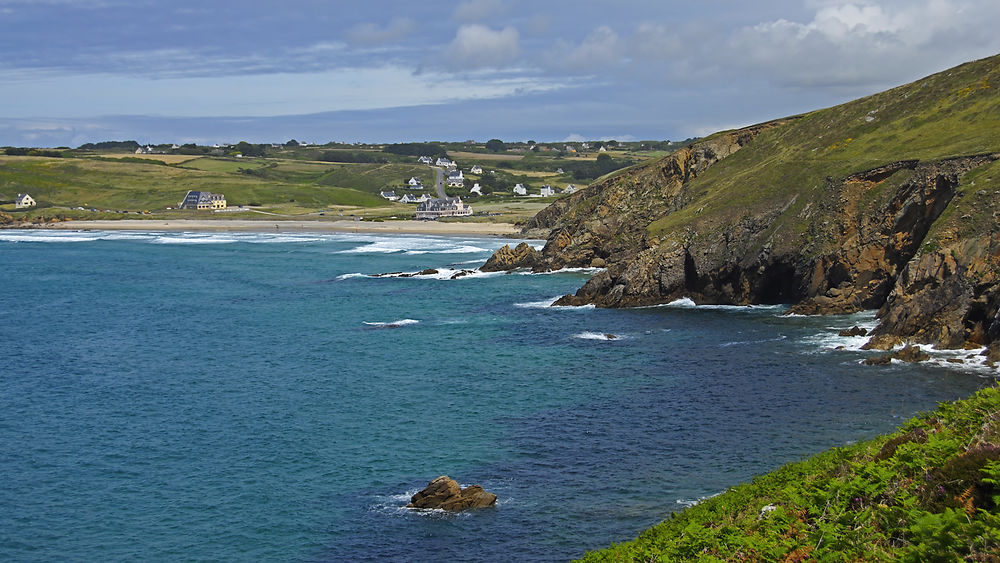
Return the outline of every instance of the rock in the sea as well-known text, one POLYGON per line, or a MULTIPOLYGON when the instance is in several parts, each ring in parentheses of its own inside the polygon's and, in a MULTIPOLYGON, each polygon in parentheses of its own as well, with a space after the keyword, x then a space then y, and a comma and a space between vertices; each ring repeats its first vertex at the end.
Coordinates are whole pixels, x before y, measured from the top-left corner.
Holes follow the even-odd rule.
POLYGON ((868 331, 856 325, 849 329, 842 330, 839 332, 839 336, 844 337, 862 337, 867 335, 868 331))
POLYGON ((486 272, 508 271, 520 268, 533 268, 539 265, 543 262, 541 253, 529 244, 522 242, 512 249, 506 245, 497 250, 479 270, 486 272))
POLYGON ((908 345, 897 351, 892 352, 888 354, 877 356, 867 359, 863 362, 867 365, 886 365, 890 364, 892 359, 897 359, 904 362, 910 363, 914 363, 926 361, 930 359, 930 355, 922 351, 918 346, 908 345))
POLYGON ((450 511, 459 511, 468 509, 494 506, 498 496, 488 492, 478 485, 473 485, 461 490, 457 482, 445 475, 433 480, 422 490, 412 496, 407 508, 440 509, 450 511))

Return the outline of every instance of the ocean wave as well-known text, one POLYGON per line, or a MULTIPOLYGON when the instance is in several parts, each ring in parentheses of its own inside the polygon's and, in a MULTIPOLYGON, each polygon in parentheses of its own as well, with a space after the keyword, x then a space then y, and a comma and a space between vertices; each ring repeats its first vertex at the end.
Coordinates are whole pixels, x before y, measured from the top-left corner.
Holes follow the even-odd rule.
POLYGON ((762 344, 782 341, 787 339, 787 336, 778 334, 778 336, 774 338, 754 340, 744 341, 733 341, 724 343, 719 345, 720 348, 730 347, 732 346, 749 345, 762 344))
POLYGON ((421 321, 412 319, 400 319, 395 321, 385 322, 364 322, 365 325, 375 328, 397 328, 417 324, 421 321))
POLYGON ((685 297, 668 303, 654 306, 652 307, 664 307, 690 309, 713 310, 733 311, 737 312, 780 311, 787 310, 788 306, 780 304, 764 305, 760 304, 742 305, 701 304, 697 304, 691 298, 685 297))
POLYGON ((73 232, 62 233, 50 232, 43 234, 35 232, 2 232, 0 235, 0 241, 5 242, 38 242, 49 243, 72 242, 88 242, 99 240, 100 237, 96 235, 73 232))
POLYGON ((603 268, 578 267, 576 268, 564 268, 555 270, 539 272, 535 272, 528 270, 521 270, 512 272, 517 275, 529 275, 529 276, 574 273, 579 273, 594 274, 603 270, 603 268))
POLYGON ((343 274, 333 278, 336 281, 340 281, 348 279, 357 278, 365 278, 370 277, 369 275, 355 272, 356 273, 351 273, 343 274))
POLYGON ((586 331, 575 335, 574 333, 573 338, 585 340, 612 341, 627 339, 627 336, 609 333, 603 333, 586 331))
POLYGON ((382 237, 369 237, 358 241, 365 243, 353 248, 337 251, 343 254, 382 254, 401 253, 409 255, 436 254, 452 254, 485 253, 491 252, 495 249, 481 246, 481 241, 471 241, 467 239, 458 239, 403 236, 384 236, 382 237))
POLYGON ((547 309, 551 307, 561 296, 539 301, 529 302, 514 303, 514 306, 520 308, 530 308, 547 309))

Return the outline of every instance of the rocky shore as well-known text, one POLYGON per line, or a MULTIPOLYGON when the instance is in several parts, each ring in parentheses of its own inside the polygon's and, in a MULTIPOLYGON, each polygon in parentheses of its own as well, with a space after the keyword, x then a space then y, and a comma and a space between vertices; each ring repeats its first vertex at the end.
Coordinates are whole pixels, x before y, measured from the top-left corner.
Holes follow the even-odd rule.
POLYGON ((574 294, 562 297, 555 305, 641 306, 665 303, 684 297, 705 304, 790 304, 794 314, 842 314, 877 308, 880 325, 870 334, 869 349, 887 350, 909 343, 956 349, 988 346, 990 361, 1000 361, 1000 142, 990 130, 965 127, 965 137, 936 139, 919 147, 897 141, 906 127, 916 127, 913 116, 927 116, 921 127, 943 132, 984 107, 1000 109, 1000 89, 980 88, 976 105, 954 97, 956 84, 981 82, 984 76, 1000 75, 1000 58, 993 56, 882 94, 833 108, 714 135, 659 160, 629 170, 558 201, 535 216, 525 230, 547 233, 547 245, 539 252, 527 245, 501 248, 482 269, 495 271, 522 268, 543 271, 572 267, 605 267, 574 294), (942 98, 954 107, 941 112, 942 98))

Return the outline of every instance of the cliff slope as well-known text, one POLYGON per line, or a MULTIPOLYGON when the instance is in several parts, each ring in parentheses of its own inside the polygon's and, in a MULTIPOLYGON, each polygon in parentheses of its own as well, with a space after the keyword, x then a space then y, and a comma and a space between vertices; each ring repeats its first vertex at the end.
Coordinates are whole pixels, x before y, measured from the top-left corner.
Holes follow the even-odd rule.
POLYGON ((602 307, 650 306, 687 296, 700 303, 752 304, 791 303, 798 314, 831 314, 878 308, 881 323, 869 345, 883 349, 905 341, 951 347, 991 344, 1000 353, 1000 55, 966 64, 901 87, 832 108, 713 135, 663 159, 626 170, 559 201, 538 214, 525 229, 546 229, 549 238, 543 251, 499 252, 484 269, 529 267, 538 271, 591 265, 607 268, 558 304, 595 304, 602 307))

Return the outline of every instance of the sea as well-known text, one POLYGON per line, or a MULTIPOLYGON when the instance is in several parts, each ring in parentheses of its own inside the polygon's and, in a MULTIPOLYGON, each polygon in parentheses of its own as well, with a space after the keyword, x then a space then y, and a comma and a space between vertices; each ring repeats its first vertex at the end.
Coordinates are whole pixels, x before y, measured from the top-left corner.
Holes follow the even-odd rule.
POLYGON ((0 230, 0 561, 564 561, 627 539, 682 509, 788 462, 891 431, 909 417, 992 384, 995 372, 972 364, 951 364, 937 351, 932 362, 919 365, 862 366, 864 338, 839 337, 841 328, 875 326, 874 311, 839 317, 789 317, 784 306, 712 307, 681 300, 664 306, 621 310, 550 307, 556 297, 576 291, 594 271, 454 274, 475 269, 510 239, 371 234, 135 232, 0 230), (410 496, 442 474, 466 485, 479 484, 500 497, 496 507, 454 514, 405 508, 410 496))

